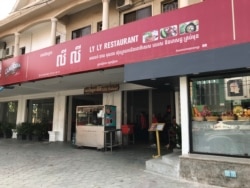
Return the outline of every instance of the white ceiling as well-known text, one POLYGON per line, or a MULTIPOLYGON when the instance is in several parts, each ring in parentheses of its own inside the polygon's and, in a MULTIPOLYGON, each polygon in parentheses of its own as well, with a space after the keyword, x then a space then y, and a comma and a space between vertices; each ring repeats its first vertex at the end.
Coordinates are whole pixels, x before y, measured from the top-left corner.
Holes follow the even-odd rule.
POLYGON ((59 77, 43 80, 31 82, 23 83, 19 85, 14 85, 14 89, 8 89, 6 88, 0 92, 0 97, 11 97, 19 95, 25 95, 52 92, 68 90, 82 89, 85 87, 106 84, 114 84, 123 83, 124 81, 124 73, 123 66, 122 68, 106 69, 106 70, 84 73, 59 77))

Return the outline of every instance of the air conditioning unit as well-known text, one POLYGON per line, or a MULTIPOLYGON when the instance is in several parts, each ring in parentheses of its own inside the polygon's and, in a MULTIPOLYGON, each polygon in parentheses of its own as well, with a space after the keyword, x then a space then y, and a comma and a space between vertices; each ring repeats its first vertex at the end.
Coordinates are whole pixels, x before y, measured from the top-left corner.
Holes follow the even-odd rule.
POLYGON ((5 42, 0 42, 0 49, 6 49, 6 47, 7 43, 5 42))
POLYGON ((5 57, 8 57, 13 55, 14 51, 14 46, 9 46, 11 47, 7 47, 5 50, 5 57))
POLYGON ((119 10, 125 10, 131 8, 133 4, 132 1, 133 0, 116 0, 116 8, 119 10))

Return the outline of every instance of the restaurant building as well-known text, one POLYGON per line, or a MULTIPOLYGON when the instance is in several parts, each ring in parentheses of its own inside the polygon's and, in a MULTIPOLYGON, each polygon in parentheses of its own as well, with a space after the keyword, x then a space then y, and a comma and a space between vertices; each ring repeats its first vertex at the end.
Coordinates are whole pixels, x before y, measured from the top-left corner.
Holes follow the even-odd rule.
POLYGON ((189 180, 215 185, 230 187, 247 187, 250 183, 247 176, 250 171, 250 136, 250 75, 249 71, 250 41, 250 29, 248 25, 248 8, 250 4, 249 0, 181 0, 177 1, 173 0, 77 0, 73 1, 63 0, 18 0, 15 5, 11 14, 5 19, 0 21, 0 58, 1 62, 0 83, 1 87, 0 98, 0 122, 6 122, 18 125, 24 122, 36 123, 47 122, 50 141, 71 141, 75 130, 76 107, 83 105, 116 105, 116 128, 126 124, 140 125, 138 120, 141 113, 145 115, 148 125, 151 125, 152 114, 160 114, 165 117, 164 122, 170 121, 173 115, 181 126, 182 153, 180 157, 179 177, 189 180))

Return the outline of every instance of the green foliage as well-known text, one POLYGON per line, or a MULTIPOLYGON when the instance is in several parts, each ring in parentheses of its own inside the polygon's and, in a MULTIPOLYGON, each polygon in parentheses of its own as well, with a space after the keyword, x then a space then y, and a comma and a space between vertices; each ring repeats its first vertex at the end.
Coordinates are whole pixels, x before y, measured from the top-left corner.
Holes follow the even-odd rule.
POLYGON ((3 136, 4 134, 4 137, 9 138, 12 136, 12 129, 16 128, 15 127, 13 124, 6 122, 1 122, 0 125, 0 132, 3 136))
POLYGON ((47 129, 46 128, 46 124, 40 123, 37 123, 33 124, 33 134, 37 136, 44 136, 46 133, 47 129))
POLYGON ((24 135, 25 131, 23 126, 21 125, 23 124, 18 124, 16 128, 17 134, 22 135, 24 135))
POLYGON ((48 133, 48 124, 44 123, 31 123, 25 122, 18 125, 17 126, 17 134, 20 135, 28 137, 35 137, 39 140, 45 138, 48 133))
POLYGON ((17 134, 22 135, 32 135, 33 129, 32 123, 29 123, 26 122, 22 123, 18 125, 17 126, 17 134))

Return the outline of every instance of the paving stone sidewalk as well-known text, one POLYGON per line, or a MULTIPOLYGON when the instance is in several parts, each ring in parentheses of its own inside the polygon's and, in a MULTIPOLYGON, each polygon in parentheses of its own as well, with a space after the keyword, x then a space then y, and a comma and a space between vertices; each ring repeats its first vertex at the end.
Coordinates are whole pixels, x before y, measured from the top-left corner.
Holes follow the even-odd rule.
POLYGON ((185 181, 172 179, 145 171, 145 161, 151 158, 155 151, 149 148, 141 147, 138 149, 131 147, 116 149, 111 153, 110 151, 103 152, 92 148, 78 149, 74 148, 70 143, 54 142, 55 143, 44 142, 22 141, 14 139, 0 139, 0 188, 153 188, 211 188, 216 186, 204 185, 185 181))

